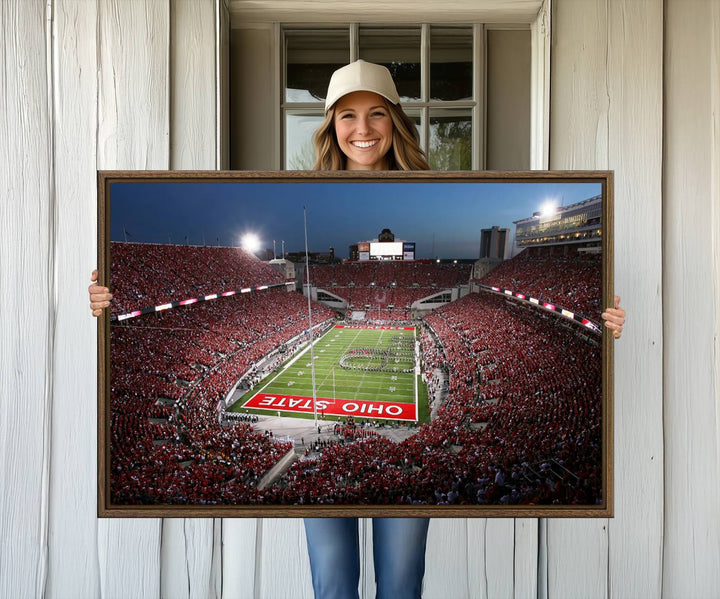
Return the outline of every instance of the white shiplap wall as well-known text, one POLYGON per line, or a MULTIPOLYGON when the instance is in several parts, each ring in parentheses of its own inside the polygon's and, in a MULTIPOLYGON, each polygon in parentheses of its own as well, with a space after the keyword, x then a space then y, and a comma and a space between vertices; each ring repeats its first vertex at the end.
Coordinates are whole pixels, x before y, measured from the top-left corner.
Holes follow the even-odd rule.
POLYGON ((720 368, 717 333, 720 315, 718 241, 720 234, 717 217, 720 199, 718 162, 720 158, 720 76, 718 71, 720 52, 720 7, 717 2, 675 0, 667 5, 666 60, 666 88, 664 212, 664 269, 665 403, 665 495, 666 509, 663 566, 663 587, 667 596, 718 597, 720 587, 720 431, 718 427, 720 412, 720 389, 717 385, 720 368))
MULTIPOLYGON (((9 0, 0 3, 1 57, 0 116, 0 400, 0 597, 310 597, 310 577, 301 520, 98 520, 95 516, 96 469, 95 324, 88 314, 85 286, 95 260, 95 169, 100 168, 215 168, 222 153, 223 103, 218 96, 216 41, 227 21, 225 0, 9 0)), ((425 597, 716 597, 720 595, 719 453, 720 307, 720 2, 698 0, 553 0, 550 168, 609 168, 615 170, 615 283, 631 316, 624 337, 616 346, 615 389, 615 460, 616 518, 608 520, 433 520, 430 530, 425 597)), ((372 563, 365 560, 362 588, 372 591, 372 563)))
POLYGON ((663 2, 659 0, 585 0, 581 2, 553 1, 553 25, 551 107, 551 168, 607 168, 615 171, 614 218, 615 288, 630 316, 627 332, 615 346, 615 518, 611 520, 549 521, 547 528, 549 597, 658 597, 661 592, 660 564, 663 538, 663 485, 662 342, 661 270, 662 266, 662 113, 663 2))
MULTIPOLYGON (((98 1, 98 34, 97 45, 99 49, 98 82, 97 169, 169 169, 169 57, 170 7, 169 2, 125 2, 121 0, 98 1)), ((157 519, 103 519, 99 521, 98 550, 102 596, 150 598, 159 596, 161 589, 161 550, 163 534, 162 520, 157 519)))
MULTIPOLYGON (((167 50, 169 61, 169 169, 213 169, 217 167, 217 98, 216 37, 216 7, 213 0, 172 0, 169 4, 169 38, 167 50)), ((163 519, 161 541, 160 585, 162 597, 177 598, 203 597, 220 598, 222 590, 222 521, 210 519, 178 519, 163 519)))
POLYGON ((0 596, 37 596, 43 591, 47 573, 47 548, 48 486, 50 471, 50 427, 55 316, 54 301, 54 240, 55 196, 52 183, 52 116, 47 77, 49 71, 44 1, 1 4, 0 15, 3 30, 0 45, 2 76, 0 80, 0 261, 0 465, 0 596))
MULTIPOLYGON (((550 165, 551 169, 608 168, 608 106, 610 99, 607 84, 608 25, 606 8, 603 2, 583 2, 583 10, 578 10, 577 3, 553 1, 551 62, 550 165)), ((547 559, 547 597, 572 597, 599 598, 607 597, 608 539, 607 529, 608 519, 595 520, 548 520, 545 532, 547 559)))
POLYGON ((52 376, 52 417, 49 534, 49 570, 47 597, 100 597, 100 579, 98 542, 99 522, 96 517, 97 424, 96 405, 95 357, 96 334, 95 323, 87 321, 88 300, 85 282, 96 263, 96 191, 98 100, 97 4, 64 1, 53 4, 53 78, 45 83, 53 88, 55 157, 54 179, 56 198, 56 287, 54 308, 58 312, 52 376))

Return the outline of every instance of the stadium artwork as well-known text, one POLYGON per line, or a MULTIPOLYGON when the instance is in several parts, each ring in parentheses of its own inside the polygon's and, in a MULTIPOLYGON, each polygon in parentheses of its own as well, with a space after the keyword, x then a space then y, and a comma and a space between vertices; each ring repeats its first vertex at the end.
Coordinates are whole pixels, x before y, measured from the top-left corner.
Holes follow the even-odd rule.
POLYGON ((99 281, 113 290, 112 306, 98 323, 98 514, 103 517, 288 517, 311 516, 605 517, 613 516, 613 455, 612 338, 602 326, 602 308, 612 305, 613 172, 259 172, 99 171, 98 176, 99 281))

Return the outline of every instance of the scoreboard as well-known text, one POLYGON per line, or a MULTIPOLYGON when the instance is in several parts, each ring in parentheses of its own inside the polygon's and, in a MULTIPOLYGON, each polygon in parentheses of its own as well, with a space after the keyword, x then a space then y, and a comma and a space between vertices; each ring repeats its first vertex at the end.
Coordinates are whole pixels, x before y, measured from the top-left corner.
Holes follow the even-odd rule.
POLYGON ((367 261, 371 260, 380 261, 392 261, 415 260, 415 242, 394 241, 390 242, 374 242, 362 242, 358 243, 358 259, 361 261, 367 261))
POLYGON ((403 246, 402 242, 370 242, 370 260, 402 260, 402 252, 403 246))

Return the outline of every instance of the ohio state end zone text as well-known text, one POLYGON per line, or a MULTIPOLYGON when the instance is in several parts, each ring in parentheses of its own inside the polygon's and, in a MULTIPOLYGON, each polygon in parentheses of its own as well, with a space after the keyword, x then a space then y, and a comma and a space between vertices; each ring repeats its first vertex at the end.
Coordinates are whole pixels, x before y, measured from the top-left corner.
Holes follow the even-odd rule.
MULTIPOLYGON (((413 421, 417 420, 417 405, 413 403, 399 403, 395 402, 316 398, 317 414, 329 416, 352 416, 413 421)), ((276 411, 286 411, 310 414, 314 413, 312 397, 288 395, 274 395, 258 393, 244 404, 243 408, 249 408, 276 411)))

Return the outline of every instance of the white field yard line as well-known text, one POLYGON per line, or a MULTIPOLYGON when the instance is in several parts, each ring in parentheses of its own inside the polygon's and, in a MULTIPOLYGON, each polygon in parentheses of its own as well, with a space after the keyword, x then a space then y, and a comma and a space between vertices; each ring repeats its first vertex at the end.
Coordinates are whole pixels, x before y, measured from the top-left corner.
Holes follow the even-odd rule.
MULTIPOLYGON (((383 338, 384 334, 385 334, 385 330, 380 330, 380 335, 376 339, 375 347, 384 348, 383 338)), ((368 371, 364 371, 361 377, 359 386, 355 393, 360 393, 362 389, 365 389, 364 382, 367 372, 368 371)))
MULTIPOLYGON (((300 352, 282 367, 282 370, 285 370, 290 367, 307 352, 309 351, 310 347, 310 343, 308 343, 308 345, 300 352)), ((321 337, 318 341, 322 339, 321 337)), ((322 336, 328 335, 326 334, 322 336)))
MULTIPOLYGON (((267 387, 271 384, 278 378, 285 373, 284 371, 289 367, 311 348, 309 343, 308 346, 300 352, 293 358, 281 369, 277 373, 274 377, 270 378, 266 381, 263 381, 264 384, 256 391, 254 395, 245 402, 246 403, 262 392, 267 387)), ((326 336, 328 336, 335 329, 331 329, 321 337, 318 340, 315 344, 316 345, 326 336)))
MULTIPOLYGON (((361 385, 355 390, 359 397, 363 395, 369 395, 368 401, 398 402, 397 396, 387 388, 388 383, 392 383, 389 379, 381 380, 374 380, 370 373, 368 372, 362 374, 361 385), (370 377, 369 383, 365 378, 370 377)), ((398 391, 405 392, 410 391, 410 397, 412 397, 413 383, 407 383, 396 381, 395 385, 398 391)), ((376 346, 385 347, 385 341, 383 337, 387 334, 391 334, 396 331, 380 330, 380 335, 375 337, 375 342, 376 346)), ((399 403, 406 403, 403 400, 399 403)), ((402 377, 402 373, 397 376, 402 377)))
MULTIPOLYGON (((362 384, 357 391, 358 399, 362 398, 369 401, 398 402, 397 394, 389 391, 388 384, 393 387, 393 382, 388 378, 381 380, 373 376, 373 373, 363 373, 362 384)), ((398 381, 395 382, 396 390, 400 392, 411 404, 414 400, 414 391, 415 379, 403 381, 408 375, 398 374, 398 381)), ((386 330, 382 329, 379 335, 373 335, 376 346, 385 347, 387 334, 393 334, 397 331, 386 330)), ((342 378, 337 378, 338 384, 342 385, 346 382, 342 378)))
MULTIPOLYGON (((349 393, 358 394, 370 394, 373 399, 381 401, 394 401, 394 395, 387 393, 381 393, 379 389, 385 389, 386 381, 365 384, 365 373, 363 373, 360 384, 353 387, 347 385, 354 390, 349 393)), ((309 345, 300 352, 282 368, 275 376, 267 379, 252 397, 262 392, 279 378, 286 373, 287 368, 309 351, 309 345)), ((359 336, 368 329, 353 330, 352 338, 344 344, 340 342, 338 350, 334 350, 335 356, 345 353, 356 344, 359 336)), ((334 333, 341 338, 350 336, 342 334, 351 332, 346 329, 341 332, 337 329, 332 328, 315 342, 316 348, 327 337, 334 333)), ((356 377, 350 377, 347 381, 344 376, 339 376, 336 369, 336 387, 346 386, 347 382, 356 381, 356 377)), ((332 375, 332 368, 326 369, 321 366, 315 370, 324 374, 324 378, 318 387, 325 383, 332 375)), ((381 330, 379 336, 375 337, 376 346, 383 346, 382 339, 385 331, 381 330)), ((397 385, 403 390, 410 390, 410 385, 402 384, 397 385)), ((323 356, 323 358, 330 358, 330 356, 323 356)), ((413 378, 414 385, 417 379, 413 378)), ((312 393, 311 389, 306 393, 312 393)))
MULTIPOLYGON (((327 369, 325 376, 321 382, 316 386, 319 387, 321 386, 331 377, 333 368, 334 368, 334 363, 331 368, 327 369)), ((359 335, 361 330, 358 330, 354 336, 345 348, 340 354, 347 353, 348 350, 353 344, 359 335)), ((334 396, 332 399, 336 399, 334 396)))
MULTIPOLYGON (((387 391, 387 385, 395 386, 399 390, 407 392, 409 401, 413 394, 413 384, 410 379, 411 375, 407 373, 398 373, 398 377, 403 376, 403 380, 396 380, 394 381, 389 378, 379 379, 373 378, 366 381, 366 388, 376 390, 384 387, 387 391)), ((345 378, 338 376, 339 373, 336 373, 336 385, 338 388, 351 386, 351 383, 358 379, 349 377, 345 378)))
MULTIPOLYGON (((382 379, 375 377, 371 377, 372 373, 368 373, 364 381, 362 390, 357 393, 369 393, 375 395, 377 399, 384 398, 388 401, 395 401, 395 395, 387 392, 388 383, 395 385, 398 390, 407 398, 408 402, 412 402, 414 383, 409 379, 390 382, 388 378, 382 379)), ((338 393, 343 393, 343 391, 350 393, 357 381, 357 374, 354 376, 350 375, 342 376, 343 371, 339 369, 336 371, 335 380, 336 388, 338 393)), ((411 375, 404 375, 400 374, 398 378, 404 378, 411 375)), ((329 376, 333 376, 331 370, 329 376)))
MULTIPOLYGON (((363 382, 365 377, 365 373, 363 372, 361 376, 360 382, 358 386, 356 386, 354 390, 354 394, 358 394, 360 389, 363 387, 363 382)), ((356 335, 353 339, 351 343, 347 346, 345 351, 347 352, 351 346, 360 334, 361 330, 362 331, 366 329, 359 329, 357 334, 356 335)))
MULTIPOLYGON (((286 373, 282 372, 309 350, 310 344, 295 357, 279 372, 276 375, 265 382, 262 387, 258 389, 256 395, 262 392, 278 378, 286 373)), ((320 342, 327 336, 336 331, 333 327, 315 342, 315 346, 318 346, 320 342)), ((358 331, 348 346, 352 344, 359 333, 358 331)), ((312 393, 312 389, 310 389, 309 393, 312 393)), ((316 384, 316 388, 320 385, 316 384)))
MULTIPOLYGON (((346 386, 351 389, 350 394, 356 396, 361 394, 363 389, 372 389, 376 387, 379 389, 379 384, 365 386, 364 381, 366 373, 364 371, 361 376, 360 383, 353 387, 345 384, 351 381, 357 381, 357 377, 351 376, 346 378, 341 376, 338 378, 336 370, 336 386, 346 386)), ((340 355, 349 351, 353 346, 357 345, 358 337, 363 336, 365 337, 364 333, 371 330, 377 332, 371 329, 357 329, 351 339, 347 342, 340 355)), ((385 331, 381 330, 378 336, 372 335, 375 339, 376 345, 382 346, 382 337, 385 331)), ((324 384, 326 380, 332 376, 332 369, 328 369, 321 384, 324 384)), ((387 400, 393 400, 389 396, 387 400)), ((342 331, 348 331, 348 328, 342 331)), ((342 398, 346 400, 351 398, 342 398)), ((342 335, 346 337, 347 335, 342 335)))
MULTIPOLYGON (((347 378, 338 373, 336 368, 336 387, 344 387, 348 389, 349 396, 344 399, 349 399, 351 395, 356 395, 359 400, 361 395, 370 395, 368 401, 372 400, 387 401, 391 402, 396 400, 392 394, 385 392, 380 392, 381 389, 385 391, 387 383, 387 381, 367 381, 369 374, 364 372, 361 376, 361 380, 360 385, 354 386, 347 384, 358 380, 355 376, 348 376, 347 378)), ((347 351, 357 342, 358 332, 343 351, 347 351)), ((400 384, 401 391, 412 391, 411 384, 406 385, 400 384)), ((381 335, 376 337, 376 345, 383 345, 381 337, 385 331, 380 331, 381 335)), ((332 369, 324 371, 326 374, 323 383, 332 376, 332 369)), ((344 372, 341 369, 340 373, 344 372)))

